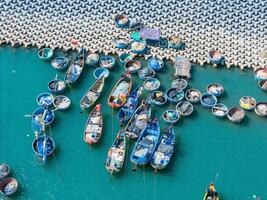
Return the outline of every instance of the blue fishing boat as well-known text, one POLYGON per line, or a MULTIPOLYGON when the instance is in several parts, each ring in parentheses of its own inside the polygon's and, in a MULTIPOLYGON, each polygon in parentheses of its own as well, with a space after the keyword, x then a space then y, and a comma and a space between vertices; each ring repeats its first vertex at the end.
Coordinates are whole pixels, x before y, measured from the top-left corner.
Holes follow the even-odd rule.
POLYGON ((125 160, 126 150, 126 136, 124 131, 122 130, 120 130, 116 138, 108 152, 108 155, 105 162, 106 170, 110 172, 111 173, 116 173, 120 172, 123 166, 125 160))
POLYGON ((258 67, 260 68, 256 68, 254 71, 254 73, 256 81, 265 80, 267 80, 267 67, 258 67))
POLYGON ((138 166, 143 166, 147 164, 149 162, 153 155, 156 149, 159 140, 160 134, 160 127, 158 122, 156 119, 152 121, 148 123, 148 124, 143 130, 135 145, 130 158, 131 162, 138 166))
POLYGON ((96 53, 90 53, 86 56, 85 60, 85 64, 89 66, 96 66, 98 64, 99 60, 99 55, 96 53))
POLYGON ((162 136, 160 138, 159 143, 155 151, 151 160, 150 161, 150 165, 156 170, 161 170, 165 168, 166 168, 170 161, 174 151, 175 141, 175 134, 174 130, 172 126, 170 126, 167 130, 163 132, 162 136))
POLYGON ((208 58, 211 62, 212 64, 216 65, 220 64, 224 64, 224 58, 221 52, 217 50, 211 50, 208 54, 208 58))
POLYGON ((50 60, 52 58, 53 54, 53 50, 50 48, 42 48, 42 49, 38 51, 38 55, 41 60, 50 60))
POLYGON ((224 87, 221 85, 217 83, 213 83, 209 85, 208 84, 207 91, 207 92, 216 96, 217 97, 221 96, 222 95, 224 91, 224 87))
POLYGON ((42 135, 35 138, 32 144, 32 148, 36 156, 40 157, 43 160, 41 161, 45 161, 47 157, 51 155, 54 151, 56 146, 54 140, 50 137, 46 135, 42 135))
POLYGON ((150 96, 151 96, 152 103, 154 103, 154 104, 159 106, 164 105, 167 101, 168 98, 167 97, 166 93, 165 93, 161 91, 153 91, 150 96))
POLYGON ((179 113, 175 110, 167 110, 163 112, 162 117, 165 122, 172 124, 176 123, 179 119, 180 118, 179 113))
POLYGON ((0 180, 1 180, 7 177, 10 173, 10 168, 7 164, 3 163, 0 163, 0 180))
POLYGON ((136 54, 144 54, 146 51, 146 42, 144 41, 135 41, 131 43, 131 52, 135 53, 136 54))
POLYGON ((187 88, 188 84, 188 82, 184 79, 179 78, 175 79, 172 83, 172 88, 175 88, 181 90, 185 90, 187 88))
POLYGON ((114 67, 115 63, 115 58, 113 56, 107 55, 103 55, 105 56, 101 56, 99 60, 99 63, 100 67, 106 68, 110 70, 111 69, 114 67))
POLYGON ((39 107, 33 112, 32 117, 32 128, 35 133, 38 134, 45 131, 45 127, 52 123, 54 121, 55 115, 53 111, 51 109, 43 107, 39 107))
POLYGON ((37 104, 40 106, 47 107, 52 105, 53 103, 54 98, 52 94, 48 93, 42 93, 38 95, 36 99, 37 104))
POLYGON ((50 92, 58 94, 63 93, 67 85, 65 82, 65 81, 58 79, 56 75, 56 78, 52 80, 48 83, 48 88, 50 91, 50 92))
POLYGON ((200 99, 200 101, 203 106, 204 107, 208 108, 212 108, 217 102, 217 99, 215 95, 209 93, 206 93, 202 94, 202 95, 200 99))
POLYGON ((134 56, 128 53, 123 53, 121 54, 120 54, 119 58, 120 62, 124 64, 125 63, 128 61, 133 59, 134 57, 134 56))
POLYGON ((143 129, 144 129, 150 120, 151 116, 151 103, 149 99, 146 99, 146 101, 143 100, 140 106, 137 108, 132 116, 125 127, 125 132, 127 137, 131 139, 133 139, 138 138, 143 129))
POLYGON ((66 96, 62 95, 59 95, 55 97, 53 103, 55 110, 65 110, 69 108, 71 104, 71 100, 66 96))
POLYGON ((147 62, 148 67, 154 70, 155 71, 159 71, 163 68, 164 64, 163 60, 155 57, 151 57, 147 62))
POLYGON ((222 118, 226 116, 228 111, 228 109, 226 105, 219 103, 217 104, 215 104, 212 108, 212 114, 215 116, 222 118))
POLYGON ((157 90, 160 86, 160 81, 158 79, 154 78, 148 78, 144 80, 143 84, 144 88, 148 91, 152 91, 157 90))
POLYGON ((0 191, 3 196, 10 196, 12 195, 17 191, 18 187, 18 183, 16 179, 14 178, 9 177, 7 178, 6 178, 0 181, 0 191))
POLYGON ((94 70, 93 74, 94 78, 98 79, 103 76, 105 78, 107 78, 109 75, 109 70, 105 68, 98 68, 94 70))
POLYGON ((129 72, 130 73, 136 73, 141 67, 141 62, 137 60, 130 60, 126 62, 125 62, 124 66, 125 70, 129 72))
POLYGON ((186 101, 180 101, 182 102, 178 102, 176 106, 176 110, 180 115, 181 116, 187 116, 191 115, 194 109, 192 104, 190 102, 186 101))
POLYGON ((115 18, 115 25, 116 23, 117 27, 122 28, 128 28, 130 20, 129 22, 129 20, 127 16, 123 14, 118 14, 120 15, 116 15, 115 18))
POLYGON ((148 78, 153 78, 155 75, 155 71, 153 69, 146 67, 142 69, 141 68, 138 72, 138 75, 141 80, 144 80, 148 78))
POLYGON ((122 49, 126 49, 128 47, 129 43, 128 39, 121 37, 119 37, 115 39, 114 42, 116 48, 122 49))
POLYGON ((188 102, 193 103, 198 103, 200 100, 201 96, 201 92, 199 90, 195 89, 191 89, 187 90, 185 94, 185 98, 188 102))
POLYGON ((167 90, 166 94, 169 101, 169 102, 174 104, 178 103, 178 102, 183 100, 185 95, 184 94, 183 90, 178 89, 174 88, 171 88, 167 90))
POLYGON ((66 68, 67 67, 69 62, 68 58, 62 56, 58 56, 60 57, 57 57, 51 61, 51 63, 52 67, 58 70, 62 70, 66 68))
POLYGON ((81 49, 68 68, 64 78, 65 82, 69 85, 73 83, 78 80, 83 70, 85 61, 85 49, 81 49))
POLYGON ((138 105, 138 99, 142 93, 143 89, 143 87, 137 87, 136 89, 131 92, 126 102, 120 109, 118 113, 118 118, 121 124, 122 123, 126 123, 131 117, 135 111, 138 105))
POLYGON ((181 49, 184 45, 183 40, 182 42, 181 38, 175 35, 171 35, 171 36, 167 38, 168 42, 168 47, 176 49, 181 49))

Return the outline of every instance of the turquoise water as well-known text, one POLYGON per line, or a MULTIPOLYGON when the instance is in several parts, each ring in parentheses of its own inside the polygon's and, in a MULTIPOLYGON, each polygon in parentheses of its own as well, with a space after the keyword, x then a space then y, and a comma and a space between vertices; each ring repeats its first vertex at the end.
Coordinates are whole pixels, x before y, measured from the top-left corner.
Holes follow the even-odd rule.
MULTIPOLYGON (((117 111, 113 111, 107 104, 107 98, 112 88, 124 70, 118 61, 114 70, 106 81, 104 91, 99 100, 104 110, 104 133, 100 144, 90 147, 83 142, 83 131, 88 113, 80 114, 79 102, 84 93, 94 81, 93 74, 93 68, 86 68, 79 81, 65 93, 72 101, 72 106, 68 111, 56 113, 56 119, 51 128, 51 133, 57 145, 55 155, 50 158, 45 166, 40 166, 36 164, 31 146, 34 136, 31 130, 30 119, 23 116, 30 113, 37 107, 35 99, 39 93, 48 91, 47 84, 58 72, 51 67, 49 63, 39 60, 36 49, 29 49, 2 47, 0 51, 0 85, 1 89, 0 104, 0 161, 8 163, 12 169, 12 175, 18 179, 20 187, 16 195, 8 199, 35 200, 60 199, 91 199, 98 200, 141 199, 158 200, 163 198, 176 199, 202 199, 204 191, 210 181, 216 181, 215 185, 223 200, 244 199, 252 199, 252 195, 262 196, 262 200, 267 199, 266 179, 267 165, 266 158, 267 146, 266 119, 258 117, 254 112, 246 112, 247 116, 241 124, 234 124, 225 119, 215 118, 208 109, 203 108, 200 104, 196 105, 194 113, 191 117, 181 119, 175 127, 177 135, 177 143, 174 157, 168 167, 163 171, 155 173, 150 166, 135 171, 131 170, 133 166, 129 160, 129 156, 134 142, 130 142, 126 164, 124 169, 121 173, 112 176, 105 170, 104 163, 109 148, 119 129, 119 125, 116 116, 117 111)), ((212 82, 218 82, 224 85, 226 92, 219 100, 229 107, 238 105, 239 98, 245 95, 252 95, 259 101, 267 100, 266 94, 257 87, 251 71, 244 72, 237 69, 217 69, 206 66, 193 65, 192 79, 189 83, 190 87, 195 87, 204 92, 207 85, 212 82)), ((172 80, 170 75, 174 71, 169 65, 164 71, 157 74, 162 84, 161 89, 166 91, 172 80)), ((164 109, 174 107, 168 103, 165 107, 153 106, 153 114, 160 117, 164 109)), ((134 74, 134 87, 143 82, 134 74)), ((167 128, 167 124, 161 121, 161 129, 167 128)), ((64 72, 59 72, 59 78, 64 78, 64 72)))

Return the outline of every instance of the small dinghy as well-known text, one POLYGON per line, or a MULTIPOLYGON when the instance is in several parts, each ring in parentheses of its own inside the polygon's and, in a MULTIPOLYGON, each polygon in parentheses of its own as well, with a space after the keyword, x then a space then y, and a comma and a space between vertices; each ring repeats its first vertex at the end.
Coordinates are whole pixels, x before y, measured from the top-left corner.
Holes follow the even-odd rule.
POLYGON ((41 135, 43 136, 37 136, 39 137, 35 138, 32 144, 32 148, 36 156, 40 157, 43 161, 45 161, 47 157, 51 155, 54 151, 56 146, 54 140, 50 137, 46 135, 41 135))
POLYGON ((204 107, 208 108, 212 108, 217 102, 217 97, 214 95, 209 93, 205 93, 201 95, 200 101, 203 106, 204 107))
POLYGON ((221 118, 226 116, 228 111, 227 105, 226 107, 224 104, 218 103, 220 104, 215 104, 212 108, 212 113, 213 115, 221 118))
POLYGON ((208 54, 208 58, 212 64, 216 65, 221 64, 225 63, 224 62, 224 58, 220 51, 216 50, 211 50, 208 54))
POLYGON ((199 90, 195 89, 190 89, 186 91, 185 96, 186 100, 190 102, 191 103, 198 103, 200 100, 201 96, 201 92, 199 90))
POLYGON ((142 69, 141 68, 138 72, 138 75, 140 79, 144 80, 148 78, 153 78, 155 75, 155 71, 152 69, 147 67, 142 69))
POLYGON ((131 52, 135 54, 144 54, 146 50, 146 42, 144 41, 135 41, 131 43, 131 52))
POLYGON ((217 97, 221 96, 224 91, 224 87, 221 85, 217 83, 213 83, 213 84, 208 85, 207 90, 207 92, 216 96, 217 97))
POLYGON ((183 79, 177 78, 179 79, 175 79, 172 83, 172 88, 175 88, 181 90, 185 90, 187 88, 188 84, 188 82, 184 79, 183 79))
POLYGON ((120 109, 118 113, 118 118, 121 124, 126 123, 131 117, 136 109, 138 105, 138 99, 142 93, 143 91, 143 87, 138 87, 133 91, 131 92, 126 102, 120 109))
POLYGON ((54 112, 50 109, 49 108, 39 107, 33 112, 32 116, 32 120, 31 124, 33 132, 37 134, 39 134, 45 131, 45 127, 51 124, 54 120, 55 116, 54 112))
POLYGON ((141 62, 137 60, 131 60, 127 61, 124 65, 125 70, 129 72, 130 73, 136 73, 141 67, 141 62))
POLYGON ((8 176, 10 172, 10 168, 7 164, 3 163, 0 163, 0 180, 7 177, 8 176))
POLYGON ((169 88, 171 89, 167 90, 166 95, 167 93, 167 97, 169 101, 169 102, 174 104, 178 103, 178 102, 183 100, 185 95, 184 94, 183 90, 178 89, 174 88, 169 88))
POLYGON ((131 162, 138 166, 143 166, 147 164, 149 162, 153 155, 156 149, 159 140, 160 134, 160 127, 158 121, 155 119, 146 126, 141 133, 140 136, 135 144, 135 145, 130 158, 131 162))
POLYGON ((180 37, 179 37, 175 35, 170 35, 172 36, 168 37, 168 46, 171 48, 177 49, 181 49, 184 44, 180 37))
POLYGON ((160 86, 160 81, 158 79, 154 78, 148 78, 144 80, 143 84, 144 88, 148 91, 152 91, 157 90, 160 86))
POLYGON ((52 94, 48 93, 42 93, 38 95, 36 99, 37 104, 40 106, 47 107, 52 105, 53 103, 54 98, 52 94))
POLYGON ((71 103, 70 99, 66 96, 63 95, 59 95, 55 97, 53 103, 54 106, 56 110, 65 110, 70 107, 71 103))
POLYGON ((51 63, 52 67, 58 70, 62 70, 66 68, 68 66, 68 62, 69 62, 68 58, 61 56, 59 57, 57 57, 51 61, 51 63))
POLYGON ((137 108, 129 121, 125 127, 125 132, 127 137, 131 139, 133 139, 138 138, 141 132, 145 127, 150 120, 151 114, 151 104, 149 99, 145 100, 147 101, 142 101, 141 105, 137 108))
POLYGON ((129 43, 128 39, 121 37, 119 37, 115 39, 114 42, 115 47, 121 49, 126 49, 128 47, 129 43))
POLYGON ((52 58, 53 54, 53 50, 50 48, 42 48, 42 49, 38 51, 38 55, 41 60, 50 60, 52 58))
POLYGON ((176 106, 176 110, 179 114, 181 116, 187 116, 191 115, 194 109, 192 104, 190 102, 186 101, 180 101, 182 102, 178 102, 176 106))
POLYGON ((17 191, 18 187, 18 183, 16 179, 14 178, 6 178, 0 181, 0 190, 1 194, 5 196, 9 196, 13 194, 17 191))
POLYGON ((130 92, 132 85, 132 79, 130 73, 126 73, 128 74, 123 74, 122 77, 121 77, 113 88, 109 96, 108 101, 108 105, 114 108, 119 108, 124 105, 130 92))
POLYGON ((103 76, 101 77, 95 81, 93 85, 89 88, 82 98, 80 102, 80 107, 84 110, 90 107, 96 102, 100 95, 103 89, 105 81, 105 77, 103 76))
POLYGON ((241 98, 239 102, 240 106, 244 109, 247 110, 252 110, 254 109, 256 105, 256 101, 255 98, 249 96, 245 96, 241 98))
POLYGON ((262 117, 266 117, 267 115, 267 102, 258 102, 256 105, 255 109, 254 110, 257 115, 262 117))
POLYGON ((232 108, 230 108, 227 113, 227 116, 229 120, 235 123, 240 123, 243 119, 245 116, 245 112, 242 108, 234 107, 232 108))
POLYGON ((108 155, 105 162, 106 170, 110 172, 111 173, 116 173, 120 172, 123 166, 125 160, 126 150, 127 150, 126 145, 126 139, 125 132, 122 130, 120 130, 116 138, 108 152, 108 155))
POLYGON ((130 22, 127 16, 123 14, 118 14, 120 15, 116 15, 115 18, 115 23, 117 27, 122 28, 128 28, 130 22))
POLYGON ((179 113, 175 110, 167 110, 163 112, 162 117, 165 122, 172 124, 176 123, 179 119, 180 118, 179 113))
POLYGON ((81 49, 80 51, 74 59, 67 70, 67 71, 65 75, 65 82, 69 85, 77 81, 81 74, 83 70, 85 61, 85 49, 81 49))
POLYGON ((148 67, 154 70, 155 71, 159 71, 163 68, 164 64, 163 60, 155 57, 151 57, 153 58, 150 58, 147 62, 148 67))
POLYGON ((106 78, 109 76, 109 70, 105 68, 98 68, 94 70, 93 74, 94 78, 98 79, 101 78, 102 75, 105 79, 106 78))
POLYGON ((159 106, 164 105, 167 101, 167 96, 164 92, 160 91, 155 91, 151 93, 151 97, 152 101, 154 104, 159 106))
POLYGON ((85 64, 89 66, 94 66, 98 64, 99 60, 99 55, 96 53, 90 53, 86 56, 85 60, 85 64))
POLYGON ((219 196, 215 188, 213 183, 210 183, 210 184, 207 191, 205 192, 203 200, 219 200, 219 196))
POLYGON ((101 105, 99 104, 98 103, 90 114, 86 123, 84 131, 84 137, 83 135, 84 142, 88 143, 89 144, 97 143, 100 139, 103 131, 103 117, 101 111, 101 105))
POLYGON ((257 68, 254 72, 256 81, 257 80, 258 81, 263 80, 267 80, 267 68, 265 67, 261 67, 257 68))
POLYGON ((263 91, 267 91, 267 80, 260 80, 259 82, 258 80, 258 85, 263 91))
POLYGON ((105 56, 101 56, 99 60, 99 64, 101 68, 102 67, 110 70, 111 69, 114 67, 115 63, 115 58, 109 55, 103 55, 105 56))
POLYGON ((62 92, 66 89, 66 85, 67 85, 64 81, 57 78, 57 77, 56 75, 55 79, 51 80, 48 84, 48 88, 50 91, 50 92, 58 94, 60 93, 64 93, 62 92))
POLYGON ((133 60, 134 56, 128 53, 124 53, 120 54, 119 58, 120 62, 124 64, 125 63, 131 60, 133 60))
POLYGON ((150 165, 156 170, 161 170, 165 168, 166 168, 169 163, 174 151, 175 141, 175 135, 173 127, 171 126, 165 131, 163 133, 159 141, 159 143, 152 158, 150 162, 150 165))

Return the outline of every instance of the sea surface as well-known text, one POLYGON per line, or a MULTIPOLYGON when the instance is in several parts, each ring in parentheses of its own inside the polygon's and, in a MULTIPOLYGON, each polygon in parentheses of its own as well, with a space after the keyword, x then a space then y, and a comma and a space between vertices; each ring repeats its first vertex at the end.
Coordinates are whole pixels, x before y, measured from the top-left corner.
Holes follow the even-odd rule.
MULTIPOLYGON (((68 111, 56 111, 56 119, 47 134, 52 135, 56 143, 56 151, 43 167, 36 163, 32 147, 34 135, 31 129, 31 119, 24 117, 38 107, 35 99, 39 93, 48 91, 47 84, 58 73, 59 78, 63 79, 65 73, 57 71, 51 67, 50 63, 40 60, 37 55, 37 49, 13 48, 6 46, 0 48, 0 162, 7 162, 12 169, 11 175, 19 180, 19 190, 15 195, 9 198, 1 197, 0 199, 19 200, 66 200, 70 199, 89 200, 137 200, 186 199, 190 200, 203 199, 203 195, 210 181, 214 181, 222 200, 242 200, 253 199, 253 195, 261 196, 262 200, 267 199, 267 127, 266 118, 261 118, 253 112, 247 112, 244 121, 240 124, 234 124, 226 119, 219 119, 213 116, 210 110, 203 108, 200 103, 196 105, 192 116, 181 119, 175 126, 177 141, 173 158, 170 164, 165 170, 156 172, 149 166, 132 172, 133 164, 128 160, 134 144, 131 140, 128 144, 127 159, 123 170, 118 174, 110 175, 105 169, 104 163, 107 156, 107 152, 120 128, 117 118, 117 110, 112 110, 107 104, 107 99, 112 88, 124 70, 123 66, 118 60, 114 69, 106 80, 104 90, 98 102, 102 104, 104 119, 104 132, 100 143, 89 147, 83 140, 83 131, 89 112, 80 113, 79 101, 88 88, 95 80, 92 74, 94 67, 86 67, 78 81, 64 93, 72 100, 72 106, 68 111)), ((197 88, 204 93, 208 84, 214 82, 220 82, 225 88, 226 93, 218 100, 229 107, 238 106, 240 97, 247 95, 253 96, 259 101, 267 101, 267 94, 258 88, 251 70, 242 71, 238 68, 229 69, 223 68, 213 68, 208 65, 203 66, 193 65, 192 77, 189 83, 190 87, 197 88)), ((160 90, 168 90, 173 79, 171 75, 174 71, 171 63, 167 63, 162 72, 157 73, 156 77, 161 81, 160 90)), ((159 118, 162 131, 169 126, 161 120, 161 114, 166 108, 176 108, 169 103, 162 107, 153 106, 153 115, 159 118)), ((143 83, 137 75, 133 75, 133 88, 143 83)), ((142 96, 144 98, 149 94, 145 92, 142 96)), ((62 52, 54 52, 58 55, 62 55, 62 52)), ((73 58, 73 54, 68 55, 73 58)))

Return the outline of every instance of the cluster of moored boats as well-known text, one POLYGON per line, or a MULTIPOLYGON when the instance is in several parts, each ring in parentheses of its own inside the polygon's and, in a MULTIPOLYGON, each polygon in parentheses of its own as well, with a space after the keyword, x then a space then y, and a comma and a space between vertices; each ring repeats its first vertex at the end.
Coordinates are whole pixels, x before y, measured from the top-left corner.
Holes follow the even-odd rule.
POLYGON ((3 163, 0 163, 0 193, 5 196, 10 196, 16 192, 18 188, 18 183, 16 179, 12 177, 8 177, 10 173, 10 168, 7 164, 3 163))

